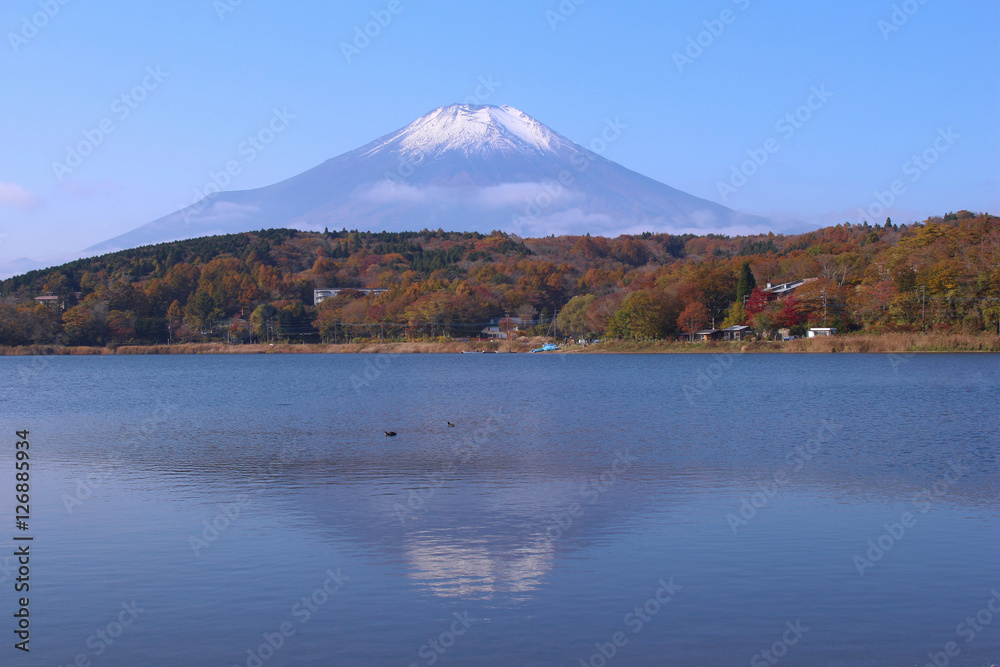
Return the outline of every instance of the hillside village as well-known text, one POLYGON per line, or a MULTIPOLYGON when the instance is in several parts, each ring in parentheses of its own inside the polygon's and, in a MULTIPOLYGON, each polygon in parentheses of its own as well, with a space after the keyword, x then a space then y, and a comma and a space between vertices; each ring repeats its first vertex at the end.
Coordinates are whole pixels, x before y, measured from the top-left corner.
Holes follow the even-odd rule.
POLYGON ((317 342, 492 337, 509 334, 635 340, 779 338, 789 336, 894 332, 997 332, 1000 325, 1000 218, 963 211, 913 224, 842 224, 796 235, 728 236, 652 233, 610 239, 586 235, 524 239, 504 233, 326 231, 317 233, 280 229, 178 241, 88 258, 0 282, 0 345, 131 345, 188 342, 317 342), (505 332, 500 325, 505 319, 516 326, 505 332))

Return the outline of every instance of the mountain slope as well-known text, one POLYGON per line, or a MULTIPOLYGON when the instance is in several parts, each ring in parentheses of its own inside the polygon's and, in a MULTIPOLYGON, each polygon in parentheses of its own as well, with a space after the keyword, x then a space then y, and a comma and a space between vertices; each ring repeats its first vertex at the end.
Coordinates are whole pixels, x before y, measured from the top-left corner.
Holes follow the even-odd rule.
POLYGON ((86 252, 104 252, 171 240, 281 226, 314 231, 325 227, 396 231, 444 227, 486 232, 496 228, 523 236, 574 233, 614 234, 652 230, 744 233, 766 231, 770 222, 688 194, 631 171, 575 143, 513 107, 454 105, 437 109, 399 130, 279 183, 254 190, 224 192, 90 248, 86 252))

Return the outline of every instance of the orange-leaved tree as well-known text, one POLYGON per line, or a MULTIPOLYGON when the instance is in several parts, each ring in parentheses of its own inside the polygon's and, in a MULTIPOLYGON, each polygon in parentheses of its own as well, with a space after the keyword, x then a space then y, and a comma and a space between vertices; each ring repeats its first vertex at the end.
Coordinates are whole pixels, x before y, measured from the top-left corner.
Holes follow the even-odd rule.
POLYGON ((709 318, 708 310, 701 302, 691 302, 683 309, 678 318, 678 324, 684 332, 691 334, 701 329, 708 322, 709 318))

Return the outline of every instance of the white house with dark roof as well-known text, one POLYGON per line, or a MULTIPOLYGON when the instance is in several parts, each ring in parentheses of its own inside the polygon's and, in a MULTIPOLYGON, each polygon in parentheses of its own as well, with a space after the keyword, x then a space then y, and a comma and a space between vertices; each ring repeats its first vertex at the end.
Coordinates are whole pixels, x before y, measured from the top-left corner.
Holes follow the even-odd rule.
POLYGON ((526 327, 526 325, 530 326, 533 322, 517 317, 504 317, 490 319, 488 326, 483 328, 480 333, 481 337, 500 339, 506 339, 508 330, 512 333, 516 333, 526 327))
POLYGON ((374 294, 380 294, 389 291, 385 288, 362 288, 344 287, 342 288, 332 288, 314 289, 314 306, 318 305, 328 298, 334 298, 342 291, 354 291, 365 295, 374 294))
POLYGON ((793 281, 787 282, 775 285, 768 283, 762 291, 779 299, 791 294, 801 286, 818 279, 814 277, 793 281))

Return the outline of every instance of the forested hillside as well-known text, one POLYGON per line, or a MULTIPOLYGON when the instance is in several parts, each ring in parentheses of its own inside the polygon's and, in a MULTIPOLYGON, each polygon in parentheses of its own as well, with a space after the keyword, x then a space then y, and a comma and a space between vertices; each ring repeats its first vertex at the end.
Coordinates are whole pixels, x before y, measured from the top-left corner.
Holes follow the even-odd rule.
POLYGON ((1000 318, 1000 217, 963 211, 913 225, 838 225, 803 234, 742 237, 647 234, 614 238, 570 236, 522 240, 510 235, 429 231, 397 233, 338 232, 310 233, 281 229, 179 241, 85 259, 7 279, 0 286, 0 344, 112 345, 216 340, 313 342, 357 339, 476 335, 488 321, 506 314, 535 322, 539 334, 548 330, 556 313, 559 334, 634 339, 666 338, 702 327, 750 323, 762 332, 828 325, 843 331, 997 331, 1000 318), (760 292, 764 285, 816 277, 783 301, 767 301, 760 292), (329 287, 387 288, 375 296, 348 290, 314 308, 312 289, 329 287))

